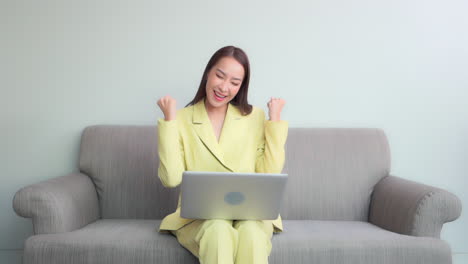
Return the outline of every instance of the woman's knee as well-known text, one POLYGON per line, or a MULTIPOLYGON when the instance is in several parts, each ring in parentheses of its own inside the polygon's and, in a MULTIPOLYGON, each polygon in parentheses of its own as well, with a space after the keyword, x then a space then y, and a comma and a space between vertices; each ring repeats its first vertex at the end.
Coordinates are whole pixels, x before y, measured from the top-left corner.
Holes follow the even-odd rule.
POLYGON ((233 228, 232 223, 233 222, 229 220, 217 219, 208 219, 210 220, 205 220, 196 237, 196 241, 200 241, 202 237, 207 236, 223 236, 236 235, 237 231, 233 228))
POLYGON ((203 224, 203 229, 218 230, 228 230, 232 228, 232 221, 228 220, 218 219, 208 219, 210 220, 205 220, 203 224))
POLYGON ((258 220, 244 220, 242 221, 238 221, 235 225, 235 227, 238 231, 240 236, 244 236, 242 237, 249 236, 264 236, 268 238, 272 236, 269 234, 273 232, 273 228, 268 228, 262 221, 258 220))
POLYGON ((254 220, 240 220, 242 221, 237 221, 235 225, 234 225, 237 230, 240 231, 244 231, 248 232, 250 231, 255 232, 261 230, 260 221, 254 220))

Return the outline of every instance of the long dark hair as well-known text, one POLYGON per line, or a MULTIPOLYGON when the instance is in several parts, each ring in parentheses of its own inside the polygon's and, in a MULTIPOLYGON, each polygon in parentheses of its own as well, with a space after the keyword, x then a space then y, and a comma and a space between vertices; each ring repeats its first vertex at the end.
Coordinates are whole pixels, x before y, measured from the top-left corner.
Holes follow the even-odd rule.
POLYGON ((240 88, 237 95, 229 102, 238 107, 242 115, 249 115, 252 111, 252 105, 248 104, 247 98, 248 94, 249 81, 250 77, 250 66, 248 58, 245 52, 241 49, 237 47, 233 46, 226 46, 221 48, 214 53, 210 59, 205 69, 197 92, 193 100, 186 105, 186 107, 197 103, 201 100, 206 97, 206 86, 209 72, 214 65, 223 57, 231 57, 235 59, 243 66, 244 70, 244 77, 240 88))

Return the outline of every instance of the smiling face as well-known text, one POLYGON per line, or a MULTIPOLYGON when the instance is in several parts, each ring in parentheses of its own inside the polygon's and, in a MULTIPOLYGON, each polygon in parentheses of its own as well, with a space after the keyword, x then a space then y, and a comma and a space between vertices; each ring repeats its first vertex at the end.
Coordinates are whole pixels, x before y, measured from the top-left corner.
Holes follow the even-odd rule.
POLYGON ((244 67, 237 60, 232 57, 223 57, 211 68, 207 76, 206 91, 206 100, 205 102, 209 108, 222 108, 227 107, 227 105, 238 93, 244 77, 244 67))

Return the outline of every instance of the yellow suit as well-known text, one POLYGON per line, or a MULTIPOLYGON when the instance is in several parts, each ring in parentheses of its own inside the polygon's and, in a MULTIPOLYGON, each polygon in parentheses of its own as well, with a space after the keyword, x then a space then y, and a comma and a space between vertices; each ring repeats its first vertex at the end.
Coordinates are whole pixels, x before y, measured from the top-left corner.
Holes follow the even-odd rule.
MULTIPOLYGON (((162 119, 158 119, 158 151, 160 162, 158 170, 158 175, 163 185, 170 188, 178 186, 181 182, 183 171, 209 171, 232 172, 250 172, 281 173, 285 158, 284 145, 286 141, 288 132, 288 124, 286 120, 276 121, 265 120, 265 113, 261 108, 253 107, 252 113, 243 117, 237 107, 229 103, 219 141, 217 141, 212 125, 205 108, 204 99, 194 105, 178 110, 176 120, 166 121, 162 119)), ((167 232, 171 230, 177 230, 195 220, 180 217, 180 209, 181 201, 179 196, 177 210, 163 219, 159 228, 159 232, 167 232)), ((276 220, 263 220, 264 223, 272 223, 274 227, 274 232, 281 232, 283 227, 280 214, 276 220)))

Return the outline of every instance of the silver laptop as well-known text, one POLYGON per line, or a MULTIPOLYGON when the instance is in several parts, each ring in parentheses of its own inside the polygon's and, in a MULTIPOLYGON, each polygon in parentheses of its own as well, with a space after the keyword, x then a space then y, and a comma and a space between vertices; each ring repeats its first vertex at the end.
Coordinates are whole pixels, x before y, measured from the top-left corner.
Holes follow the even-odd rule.
POLYGON ((287 174, 255 173, 210 172, 184 171, 181 187, 181 217, 193 219, 217 219, 240 220, 273 220, 278 217, 288 176, 287 174))

